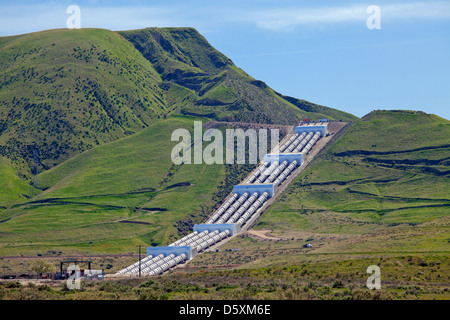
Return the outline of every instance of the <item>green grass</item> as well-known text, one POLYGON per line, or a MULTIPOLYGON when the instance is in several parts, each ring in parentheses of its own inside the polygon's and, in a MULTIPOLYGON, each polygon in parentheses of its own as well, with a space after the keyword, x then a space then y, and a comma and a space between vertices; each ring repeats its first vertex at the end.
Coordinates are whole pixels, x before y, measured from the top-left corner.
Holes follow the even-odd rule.
POLYGON ((35 144, 38 148, 40 160, 40 170, 51 167, 94 146, 115 140, 141 130, 167 113, 162 92, 158 85, 161 80, 159 75, 152 66, 131 44, 118 34, 107 30, 97 29, 68 30, 58 29, 11 37, 0 38, 0 66, 2 87, 0 91, 0 100, 3 106, 0 115, 0 144, 3 148, 2 153, 18 164, 23 157, 30 165, 33 158, 26 146, 35 144))
POLYGON ((12 204, 26 200, 25 198, 36 194, 40 191, 34 188, 29 184, 25 181, 19 178, 17 174, 17 170, 15 168, 11 163, 10 160, 4 157, 0 157, 0 212, 5 209, 12 204))
POLYGON ((177 119, 169 119, 155 124, 134 135, 88 151, 70 160, 41 174, 41 185, 45 188, 52 187, 44 192, 44 197, 66 197, 114 194, 119 194, 147 189, 155 189, 160 188, 160 184, 167 175, 172 166, 171 151, 177 142, 171 142, 171 132, 178 128, 188 128, 194 125, 188 121, 177 119))
POLYGON ((213 100, 217 100, 226 103, 233 103, 237 98, 232 88, 229 87, 225 85, 221 85, 209 90, 206 96, 205 94, 205 98, 213 100))
POLYGON ((75 248, 86 242, 95 241, 110 245, 105 247, 106 252, 125 252, 138 243, 149 245, 167 243, 180 237, 175 222, 191 217, 195 220, 207 214, 215 203, 212 198, 220 182, 225 179, 225 167, 220 165, 184 165, 177 167, 173 165, 170 157, 172 148, 178 141, 171 142, 171 132, 179 127, 193 131, 193 119, 180 117, 176 117, 159 122, 136 134, 85 152, 39 175, 42 186, 47 190, 31 201, 11 206, 0 214, 2 220, 11 219, 0 224, 4 254, 14 252, 29 251, 29 247, 36 247, 35 251, 40 250, 37 242, 53 247, 68 246, 75 248), (118 222, 124 219, 148 223, 143 225, 118 222), (169 187, 180 182, 189 183, 189 186, 169 187), (7 243, 14 243, 14 248, 5 248, 7 243), (157 207, 166 211, 144 210, 157 207), (124 248, 121 240, 126 240, 128 244, 124 248))
MULTIPOLYGON (((292 103, 261 82, 256 80, 234 65, 231 60, 211 46, 194 28, 150 28, 138 30, 116 32, 103 29, 86 28, 81 30, 55 29, 16 36, 0 37, 0 155, 8 158, 24 180, 32 178, 31 169, 36 163, 39 172, 43 172, 96 147, 136 134, 171 115, 178 114, 192 115, 208 119, 266 123, 291 124, 308 115, 319 117, 340 118, 354 120, 358 118, 343 112, 304 101, 300 104, 292 103)), ((96 178, 107 180, 118 172, 111 170, 96 173, 96 178)), ((80 179, 90 179, 86 175, 73 173, 80 179)), ((91 189, 99 187, 97 181, 92 181, 91 189)), ((17 198, 17 193, 7 197, 17 198)), ((146 184, 137 180, 137 185, 146 184)))
POLYGON ((364 118, 367 121, 360 121, 350 130, 352 132, 332 146, 330 152, 338 154, 355 150, 359 150, 379 152, 390 152, 410 150, 421 148, 449 145, 450 127, 449 121, 432 114, 427 114, 423 112, 405 111, 375 111, 364 118))
MULTIPOLYGON (((439 117, 418 112, 401 111, 376 111, 365 117, 331 147, 327 152, 310 164, 261 217, 255 229, 271 229, 273 235, 283 238, 291 245, 290 237, 306 239, 305 235, 314 239, 314 245, 323 244, 312 251, 333 254, 341 252, 403 252, 448 251, 448 217, 450 213, 450 187, 448 174, 449 168, 448 161, 439 161, 449 157, 448 146, 449 122, 439 117), (429 150, 430 160, 426 149, 414 151, 413 149, 434 147, 429 150), (385 152, 381 156, 375 152, 385 152), (411 138, 413 133, 418 137, 411 138), (405 150, 409 152, 397 152, 405 150)), ((237 242, 231 242, 230 247, 237 246, 237 242)), ((291 258, 280 258, 284 263, 291 258)))
MULTIPOLYGON (((355 260, 348 257, 340 261, 324 261, 308 264, 308 257, 296 265, 286 264, 282 266, 261 266, 250 269, 226 270, 209 270, 199 267, 194 271, 177 272, 162 276, 121 280, 83 281, 80 290, 67 290, 66 283, 24 284, 11 280, 0 284, 0 299, 11 300, 27 300, 31 299, 46 300, 109 300, 123 299, 130 300, 278 300, 422 300, 437 299, 448 300, 449 296, 446 284, 448 277, 448 256, 436 254, 420 255, 399 255, 392 257, 381 256, 377 257, 365 257, 355 260), (378 265, 381 271, 381 290, 369 290, 366 286, 366 281, 369 275, 366 271, 369 265, 378 265)), ((107 258, 94 258, 96 265, 110 266, 112 262, 107 258)), ((234 253, 226 252, 221 254, 231 259, 234 253)), ((25 261, 26 265, 30 265, 30 261, 25 261)))

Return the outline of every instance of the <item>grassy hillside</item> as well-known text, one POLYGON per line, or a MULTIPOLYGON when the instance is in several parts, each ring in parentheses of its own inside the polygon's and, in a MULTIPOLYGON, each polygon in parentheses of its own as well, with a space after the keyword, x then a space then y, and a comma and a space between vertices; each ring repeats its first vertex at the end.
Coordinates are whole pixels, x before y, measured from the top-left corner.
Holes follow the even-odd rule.
POLYGON ((61 252, 74 252, 86 246, 87 239, 101 243, 97 248, 100 252, 123 252, 139 243, 148 245, 166 243, 191 230, 192 224, 201 221, 228 192, 231 185, 239 182, 250 167, 226 166, 174 166, 168 157, 175 142, 170 142, 170 133, 176 128, 188 126, 192 131, 192 115, 210 119, 257 121, 269 123, 292 123, 303 116, 303 111, 277 94, 263 83, 252 78, 233 65, 232 61, 213 48, 198 32, 189 28, 151 29, 116 33, 102 29, 51 30, 18 36, 0 38, 0 139, 1 211, 2 254, 34 253, 58 247, 61 252), (171 114, 181 114, 186 116, 165 119, 171 114), (31 167, 41 175, 31 175, 31 167))
POLYGON ((3 183, 0 183, 0 212, 8 207, 13 204, 18 202, 25 201, 29 197, 35 195, 41 191, 37 190, 28 183, 17 176, 17 171, 11 163, 10 160, 4 157, 0 157, 0 181, 3 183))
MULTIPOLYGON (((192 231, 193 224, 202 222, 226 197, 234 184, 238 184, 254 166, 232 165, 202 165, 192 164, 174 165, 171 158, 171 151, 178 141, 171 141, 171 134, 175 129, 184 128, 193 133, 193 121, 199 119, 183 116, 174 116, 161 121, 135 134, 84 152, 38 175, 41 187, 46 190, 38 194, 30 194, 31 198, 12 199, 0 214, 1 255, 34 254, 44 254, 57 251, 63 254, 84 253, 89 242, 95 242, 94 252, 106 254, 134 252, 137 245, 150 246, 167 244, 192 231)), ((23 183, 12 186, 26 188, 24 192, 30 190, 26 183, 16 178, 23 183)), ((5 172, 9 173, 10 168, 6 167, 5 172)))
POLYGON ((45 31, 18 36, 0 38, 0 153, 23 167, 32 165, 34 148, 38 151, 41 171, 51 167, 81 152, 139 131, 166 114, 164 97, 159 85, 160 77, 153 67, 131 44, 118 34, 107 30, 93 29, 72 30, 63 29, 45 31))
MULTIPOLYGON (((274 123, 281 124, 294 124, 303 117, 328 117, 335 119, 356 120, 354 116, 344 112, 318 105, 316 109, 303 109, 307 102, 303 105, 294 103, 285 97, 276 93, 263 82, 253 78, 234 65, 231 60, 213 48, 194 28, 148 28, 148 29, 119 32, 137 48, 155 67, 160 74, 163 81, 161 86, 167 93, 170 108, 182 113, 208 117, 217 120, 235 120, 245 122, 274 123)), ((311 107, 316 105, 309 103, 311 107)))
MULTIPOLYGON (((173 166, 170 160, 163 157, 170 155, 170 131, 179 126, 187 124, 186 120, 162 120, 172 113, 191 114, 205 118, 287 123, 300 118, 300 109, 289 103, 233 65, 232 61, 216 50, 196 30, 189 28, 152 29, 116 33, 102 29, 52 30, 17 36, 0 38, 0 190, 1 230, 3 243, 17 243, 4 253, 39 251, 41 247, 70 244, 76 247, 88 237, 108 243, 109 239, 120 238, 113 250, 117 250, 123 240, 128 245, 142 241, 147 244, 166 242, 189 230, 193 223, 205 215, 214 202, 221 201, 231 181, 239 182, 237 176, 220 185, 227 175, 237 172, 235 168, 226 167, 182 168, 173 166), (142 218, 139 224, 119 223, 118 220, 142 218), (31 167, 42 173, 39 177, 31 175, 31 167), (182 186, 167 189, 171 182, 182 186), (168 210, 155 212, 152 207, 168 210)), ((107 247, 98 250, 108 251, 107 247)))
POLYGON ((332 153, 336 155, 356 155, 360 149, 360 154, 367 155, 373 154, 374 155, 395 155, 398 151, 404 159, 408 159, 416 152, 423 151, 427 153, 434 152, 440 152, 443 158, 446 153, 448 155, 450 128, 449 121, 438 116, 418 111, 413 111, 395 110, 393 111, 374 111, 370 113, 362 118, 363 122, 358 124, 352 128, 351 134, 332 147, 332 153), (406 153, 411 153, 411 155, 406 155, 406 153))
MULTIPOLYGON (((76 30, 58 29, 0 38, 0 154, 10 159, 23 176, 30 177, 30 170, 37 158, 40 171, 48 169, 86 150, 134 134, 174 112, 201 116, 206 118, 240 120, 269 123, 294 123, 308 113, 276 94, 262 82, 255 80, 233 65, 231 60, 213 48, 194 28, 151 28, 142 30, 116 32, 99 29, 86 29, 76 30)), ((333 109, 329 117, 357 118, 333 109)), ((325 107, 321 116, 327 114, 325 107)))
POLYGON ((2 254, 8 254, 46 252, 51 249, 66 252, 76 252, 83 249, 89 241, 95 241, 98 251, 124 253, 135 248, 136 244, 154 245, 168 242, 179 237, 179 231, 175 223, 189 217, 194 220, 201 219, 214 204, 213 196, 226 174, 225 167, 220 165, 190 165, 174 166, 170 158, 171 150, 176 143, 171 141, 172 130, 183 127, 193 131, 192 119, 180 118, 172 118, 160 122, 136 134, 96 148, 83 153, 39 175, 41 185, 46 189, 44 193, 28 201, 12 206, 0 213, 0 220, 6 220, 0 224, 2 254))
POLYGON ((400 224, 418 225, 446 217, 450 213, 449 154, 450 146, 448 138, 450 134, 450 121, 435 116, 422 113, 408 112, 376 111, 357 124, 329 150, 327 154, 304 171, 278 203, 271 208, 261 224, 269 224, 270 217, 280 219, 284 212, 294 224, 305 230, 321 230, 325 232, 362 233, 400 224), (327 220, 348 221, 348 223, 328 224, 327 220), (424 154, 424 150, 428 150, 431 160, 424 154))
POLYGON ((449 134, 450 124, 448 120, 420 112, 398 111, 375 111, 356 124, 325 153, 311 163, 263 215, 255 228, 257 232, 232 241, 224 248, 242 248, 241 252, 234 254, 223 253, 207 257, 201 257, 194 263, 199 266, 237 264, 242 268, 254 268, 323 261, 352 260, 368 257, 381 257, 411 254, 420 256, 429 255, 448 256, 450 204, 449 162, 450 156, 449 134), (312 243, 313 249, 305 249, 301 246, 307 242, 312 243))

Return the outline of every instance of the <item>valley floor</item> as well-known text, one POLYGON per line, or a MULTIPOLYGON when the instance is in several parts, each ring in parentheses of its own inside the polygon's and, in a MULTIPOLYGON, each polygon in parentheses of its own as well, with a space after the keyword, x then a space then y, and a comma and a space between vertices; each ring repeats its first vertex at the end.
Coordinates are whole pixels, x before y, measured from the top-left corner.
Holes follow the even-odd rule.
MULTIPOLYGON (((383 255, 369 257, 365 255, 341 256, 339 260, 325 262, 338 257, 315 255, 306 252, 302 254, 303 264, 245 269, 231 265, 225 266, 191 267, 175 269, 169 275, 117 280, 95 280, 83 281, 80 290, 68 290, 65 281, 45 280, 1 280, 0 285, 0 299, 7 300, 37 300, 115 300, 119 299, 136 300, 170 300, 229 299, 314 300, 392 300, 429 300, 433 299, 446 300, 450 299, 448 282, 449 272, 449 261, 447 255, 438 253, 383 255), (366 273, 367 266, 377 264, 381 269, 381 290, 369 290, 365 285, 370 274, 366 273)), ((237 260, 238 252, 227 252, 228 258, 237 260)))

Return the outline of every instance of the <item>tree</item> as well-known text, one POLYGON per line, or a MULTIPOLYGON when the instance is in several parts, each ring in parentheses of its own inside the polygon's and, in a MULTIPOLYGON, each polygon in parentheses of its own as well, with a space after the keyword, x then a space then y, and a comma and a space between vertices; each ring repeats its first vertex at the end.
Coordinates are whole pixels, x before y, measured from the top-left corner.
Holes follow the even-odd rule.
POLYGON ((51 273, 56 271, 56 269, 54 265, 53 266, 50 262, 40 259, 42 260, 38 260, 33 263, 31 269, 32 271, 37 273, 39 276, 40 277, 45 273, 51 273))

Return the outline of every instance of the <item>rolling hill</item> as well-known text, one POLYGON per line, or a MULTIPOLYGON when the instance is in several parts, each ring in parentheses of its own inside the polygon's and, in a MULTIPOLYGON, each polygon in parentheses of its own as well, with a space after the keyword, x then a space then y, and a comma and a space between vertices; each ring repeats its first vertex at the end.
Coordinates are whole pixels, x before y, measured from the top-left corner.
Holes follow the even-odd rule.
POLYGON ((86 237, 105 243, 105 251, 117 251, 137 244, 165 243, 183 233, 208 213, 249 168, 240 166, 175 167, 168 156, 174 143, 170 142, 170 132, 179 127, 192 128, 192 120, 225 120, 270 123, 294 123, 303 117, 327 117, 331 119, 356 120, 354 116, 344 112, 281 95, 235 66, 231 60, 216 50, 193 28, 149 28, 141 30, 115 32, 101 29, 86 29, 76 30, 58 29, 0 38, 0 191, 0 217, 4 247, 1 252, 37 252, 57 246, 84 246, 86 237), (122 239, 110 248, 111 238, 122 239))
POLYGON ((170 158, 171 148, 177 143, 170 141, 171 132, 178 128, 186 128, 191 130, 191 120, 180 117, 161 121, 133 135, 92 149, 70 159, 39 175, 41 186, 45 191, 33 199, 13 205, 1 213, 2 252, 44 252, 48 250, 58 248, 64 252, 77 252, 77 246, 83 248, 88 237, 107 252, 126 252, 130 247, 140 243, 145 245, 158 244, 177 237, 178 233, 175 222, 196 214, 204 207, 212 206, 212 195, 225 177, 225 168, 221 166, 174 166, 170 158), (15 244, 11 247, 4 247, 6 243, 15 244))
MULTIPOLYGON (((81 152, 139 131, 167 113, 161 90, 158 85, 160 77, 148 61, 129 43, 119 35, 105 30, 81 30, 75 33, 68 30, 50 30, 25 35, 0 38, 0 68, 1 72, 0 87, 0 136, 1 154, 7 157, 24 169, 33 165, 33 150, 38 150, 40 171, 47 169, 81 152)), ((25 175, 30 170, 21 170, 25 175)))
MULTIPOLYGON (((233 165, 174 165, 169 157, 176 142, 170 141, 171 131, 180 128, 193 129, 193 120, 205 122, 212 120, 275 124, 294 124, 303 117, 327 118, 352 122, 334 138, 334 145, 317 156, 262 216, 253 231, 230 241, 224 248, 241 248, 239 252, 222 252, 201 255, 190 263, 191 267, 227 266, 260 276, 271 268, 285 273, 287 264, 299 272, 313 272, 312 261, 325 270, 326 277, 338 278, 334 270, 356 277, 350 266, 387 258, 394 277, 403 277, 395 264, 418 260, 432 263, 432 283, 447 276, 438 263, 448 263, 449 195, 449 121, 434 115, 413 111, 374 111, 360 120, 344 112, 278 93, 235 66, 231 60, 213 48, 204 37, 192 28, 148 28, 148 29, 116 32, 98 29, 66 30, 51 30, 18 36, 0 38, 0 229, 0 251, 2 256, 45 255, 59 259, 58 255, 86 254, 92 241, 94 255, 135 253, 138 246, 165 245, 179 238, 210 214, 229 192, 254 167, 233 165), (304 250, 304 242, 312 243, 313 248, 304 250)), ((134 261, 133 256, 109 263, 114 271, 134 261)))
POLYGON ((376 111, 365 117, 329 149, 328 153, 302 174, 293 184, 290 191, 293 195, 288 195, 276 206, 271 210, 281 213, 280 207, 290 208, 290 204, 306 214, 298 216, 303 224, 316 225, 308 222, 313 213, 322 214, 321 212, 354 222, 350 224, 338 224, 333 228, 342 229, 350 227, 349 231, 354 232, 359 229, 363 230, 369 226, 374 229, 391 225, 406 224, 410 223, 414 225, 446 217, 450 212, 449 184, 450 146, 450 124, 448 120, 432 115, 418 112, 398 111, 376 111), (355 221, 362 221, 361 226, 355 221))
MULTIPOLYGON (((379 110, 370 113, 352 126, 325 152, 321 153, 293 182, 264 214, 255 227, 256 232, 230 242, 224 248, 243 248, 239 255, 221 254, 214 257, 201 257, 195 262, 198 266, 228 264, 239 264, 241 268, 253 268, 307 264, 314 262, 348 261, 345 263, 369 257, 380 259, 391 257, 413 257, 436 259, 444 262, 448 256, 450 203, 450 122, 435 115, 412 111, 385 111, 379 110), (300 248, 303 243, 311 243, 313 248, 307 250, 300 248), (261 248, 270 248, 262 254, 261 248)), ((442 280, 448 275, 448 268, 442 280)))
POLYGON ((134 134, 174 113, 198 116, 208 119, 285 124, 293 124, 303 117, 328 117, 332 119, 356 120, 353 115, 334 109, 283 96, 275 92, 261 81, 257 81, 233 64, 231 60, 213 48, 194 28, 147 28, 149 29, 116 32, 102 29, 84 29, 76 30, 58 29, 0 38, 0 155, 9 159, 18 170, 21 177, 31 178, 31 168, 37 164, 40 173, 86 150, 134 134))
MULTIPOLYGON (((193 229, 193 224, 202 222, 223 200, 230 191, 233 185, 239 183, 255 165, 174 165, 171 158, 171 150, 179 141, 171 141, 171 133, 176 129, 184 128, 193 132, 193 121, 202 119, 180 115, 168 117, 133 135, 91 149, 39 174, 40 187, 45 190, 30 199, 3 199, 7 204, 0 213, 1 253, 13 255, 19 253, 34 254, 59 251, 65 254, 84 254, 88 239, 96 243, 95 252, 112 254, 133 252, 138 245, 146 246, 169 244, 193 229)), ((11 167, 6 164, 3 171, 6 177, 12 176, 11 167)), ((23 189, 28 184, 17 177, 23 189)))

